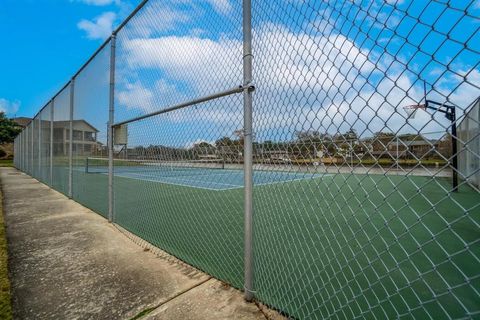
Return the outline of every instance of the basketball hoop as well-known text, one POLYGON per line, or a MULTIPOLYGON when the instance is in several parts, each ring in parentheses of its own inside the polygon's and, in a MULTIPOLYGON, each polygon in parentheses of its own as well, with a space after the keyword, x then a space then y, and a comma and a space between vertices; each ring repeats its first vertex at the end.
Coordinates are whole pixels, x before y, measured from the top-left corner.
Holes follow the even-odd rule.
POLYGON ((404 110, 407 115, 407 119, 414 119, 417 111, 420 109, 425 110, 426 108, 425 104, 419 104, 415 105, 410 105, 403 107, 404 110))

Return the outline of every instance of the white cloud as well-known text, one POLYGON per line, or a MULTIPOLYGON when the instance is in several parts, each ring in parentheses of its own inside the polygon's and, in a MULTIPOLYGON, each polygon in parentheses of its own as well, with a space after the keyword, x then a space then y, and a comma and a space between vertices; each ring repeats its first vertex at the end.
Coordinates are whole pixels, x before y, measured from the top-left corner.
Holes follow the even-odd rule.
MULTIPOLYGON (((433 115, 429 112, 418 112, 417 117, 407 121, 403 106, 420 102, 423 98, 423 89, 416 75, 397 62, 387 53, 377 53, 361 47, 343 35, 332 34, 327 37, 316 37, 301 33, 295 33, 276 25, 268 25, 254 31, 254 81, 256 85, 254 125, 258 139, 273 139, 280 140, 291 139, 292 133, 298 130, 316 130, 329 133, 344 132, 352 128, 367 137, 378 131, 389 131, 402 133, 419 132, 447 131, 450 126, 449 121, 440 114, 433 115)), ((121 60, 126 63, 121 67, 143 79, 142 72, 151 77, 158 73, 167 85, 162 96, 170 95, 171 101, 181 102, 189 98, 202 96, 241 84, 242 75, 241 60, 242 40, 222 37, 216 40, 190 36, 166 36, 153 38, 140 38, 124 41, 121 60), (175 98, 181 86, 183 95, 175 98)), ((211 109, 199 114, 199 120, 221 125, 233 120, 241 124, 241 100, 230 98, 211 109)), ((480 92, 470 84, 480 80, 479 71, 470 71, 465 83, 452 93, 453 86, 442 88, 439 83, 439 92, 450 101, 471 100, 480 92)), ((155 104, 150 103, 150 110, 155 109, 155 104)), ((429 98, 436 98, 433 92, 429 98)))
POLYGON ((215 145, 215 141, 209 141, 202 139, 197 139, 197 140, 186 143, 184 147, 187 149, 190 149, 202 143, 207 143, 213 146, 215 145))
POLYGON ((158 109, 184 100, 184 95, 173 85, 166 82, 166 81, 162 79, 155 82, 155 84, 150 88, 148 88, 139 81, 132 83, 128 83, 122 84, 122 89, 117 94, 116 98, 118 103, 130 110, 140 110, 145 113, 149 113, 158 110, 158 109))
POLYGON ((108 38, 111 34, 113 30, 113 24, 116 18, 116 14, 113 12, 106 12, 101 15, 93 19, 93 21, 87 20, 81 20, 77 25, 78 28, 86 32, 87 38, 92 39, 104 39, 108 38))
MULTIPOLYGON (((342 101, 334 101, 327 96, 331 95, 345 99, 346 92, 354 87, 358 89, 364 82, 354 83, 360 74, 372 72, 376 66, 368 60, 369 52, 356 46, 353 42, 341 35, 332 35, 327 38, 313 37, 303 34, 296 34, 278 26, 265 26, 256 33, 256 43, 260 48, 255 53, 255 80, 258 90, 256 94, 263 97, 256 103, 256 109, 263 119, 256 120, 256 128, 265 130, 292 125, 292 120, 306 114, 315 117, 313 110, 320 112, 327 110, 333 111, 333 107, 329 107, 328 100, 339 105, 342 101), (297 95, 298 103, 287 97, 287 95, 297 95), (290 44, 288 50, 284 50, 284 43, 290 44), (321 101, 322 97, 327 98, 325 103, 321 101), (302 96, 298 96, 298 92, 302 92, 302 96)), ((242 84, 242 41, 235 39, 221 38, 217 40, 208 39, 191 36, 167 36, 155 38, 140 38, 124 41, 122 52, 124 56, 118 60, 128 62, 122 67, 131 71, 146 70, 160 70, 170 82, 186 84, 191 97, 198 97, 242 84)), ((239 108, 231 108, 237 101, 228 101, 221 109, 205 112, 210 120, 219 123, 227 121, 229 116, 235 119, 241 119, 239 108), (226 107, 231 107, 227 113, 226 107)), ((132 100, 137 100, 136 108, 144 110, 148 109, 139 105, 149 94, 135 99, 132 93, 132 100)), ((338 119, 340 114, 338 110, 332 120, 338 119)), ((128 107, 136 107, 131 103, 124 103, 128 107)), ((131 85, 127 84, 126 89, 131 91, 131 85)), ((183 101, 180 97, 177 102, 183 101)))
POLYGON ((21 103, 20 101, 16 100, 10 101, 6 99, 2 98, 0 98, 0 112, 4 112, 7 114, 14 114, 19 110, 21 103))
POLYGON ((170 81, 177 81, 185 83, 191 88, 190 93, 203 95, 240 85, 242 80, 242 71, 241 59, 242 45, 240 40, 221 39, 217 41, 190 36, 181 37, 175 36, 159 37, 161 38, 125 40, 122 44, 121 56, 118 61, 126 61, 127 65, 122 66, 130 70, 157 69, 162 70, 170 81))
POLYGON ((126 84, 122 91, 118 92, 116 98, 119 103, 124 106, 128 109, 141 109, 147 112, 151 112, 153 103, 152 101, 153 95, 152 91, 148 89, 143 87, 140 82, 135 82, 137 83, 126 84))
POLYGON ((118 37, 137 37, 146 38, 150 37, 155 33, 159 33, 167 31, 174 30, 177 25, 181 23, 185 23, 191 20, 193 13, 189 11, 183 11, 177 8, 172 4, 160 1, 150 3, 143 8, 137 15, 135 19, 130 20, 128 27, 129 31, 120 33, 118 37))
POLYGON ((222 14, 227 14, 231 12, 232 8, 232 6, 229 0, 206 0, 214 9, 216 11, 222 14))

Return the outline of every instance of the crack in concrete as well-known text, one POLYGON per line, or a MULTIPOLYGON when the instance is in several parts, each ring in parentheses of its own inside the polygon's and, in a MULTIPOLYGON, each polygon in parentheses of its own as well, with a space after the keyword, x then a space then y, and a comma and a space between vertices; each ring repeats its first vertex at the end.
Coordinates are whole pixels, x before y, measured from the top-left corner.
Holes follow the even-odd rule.
POLYGON ((208 278, 194 285, 193 286, 182 291, 173 296, 157 305, 143 310, 133 317, 128 320, 135 320, 140 319, 145 316, 168 303, 181 296, 198 287, 202 285, 212 279, 212 277, 208 277, 208 278))

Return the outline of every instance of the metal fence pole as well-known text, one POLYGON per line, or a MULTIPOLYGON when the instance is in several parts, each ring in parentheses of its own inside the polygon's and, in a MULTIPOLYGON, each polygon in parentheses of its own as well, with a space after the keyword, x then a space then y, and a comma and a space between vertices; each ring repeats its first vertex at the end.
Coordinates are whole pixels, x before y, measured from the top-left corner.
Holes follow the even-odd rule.
POLYGON ((30 155, 31 153, 30 169, 30 174, 33 178, 34 174, 34 165, 35 167, 34 160, 34 131, 35 133, 34 126, 34 119, 32 119, 31 124, 31 141, 30 145, 31 149, 30 155))
POLYGON ((253 148, 252 115, 252 58, 252 33, 251 10, 251 0, 243 0, 243 55, 244 97, 244 182, 245 186, 244 191, 244 268, 245 283, 244 285, 245 293, 245 300, 251 301, 254 295, 253 286, 253 148))
POLYGON ((42 150, 41 146, 42 142, 42 131, 41 133, 42 121, 41 112, 36 116, 38 117, 37 122, 38 120, 38 149, 37 153, 38 159, 38 171, 36 177, 39 180, 43 180, 41 176, 42 174, 42 160, 41 162, 42 154, 42 150))
POLYGON ((69 198, 72 198, 72 194, 73 172, 73 127, 74 105, 74 94, 75 78, 72 78, 71 82, 70 91, 70 107, 69 134, 69 169, 68 190, 68 194, 69 198))
POLYGON ((108 207, 108 218, 109 222, 113 222, 114 203, 113 184, 113 148, 114 144, 113 141, 113 137, 114 109, 114 101, 115 79, 115 56, 116 40, 116 36, 114 33, 111 38, 111 44, 110 67, 110 83, 109 108, 109 112, 108 133, 107 131, 108 139, 108 159, 109 157, 108 166, 108 207))
POLYGON ((49 153, 50 159, 50 185, 53 185, 53 139, 54 127, 53 129, 54 123, 54 99, 52 99, 51 103, 50 122, 50 155, 49 153))

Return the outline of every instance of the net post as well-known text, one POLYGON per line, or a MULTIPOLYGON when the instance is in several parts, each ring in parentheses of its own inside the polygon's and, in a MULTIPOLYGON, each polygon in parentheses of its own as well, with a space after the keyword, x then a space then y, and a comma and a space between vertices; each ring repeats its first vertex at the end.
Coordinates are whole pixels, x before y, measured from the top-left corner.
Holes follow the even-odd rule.
POLYGON ((73 173, 73 127, 74 105, 74 94, 75 78, 72 78, 70 88, 70 98, 69 131, 69 167, 68 190, 68 197, 72 199, 72 195, 73 173))
POLYGON ((114 203, 113 184, 113 148, 114 144, 113 141, 113 137, 114 109, 114 101, 115 79, 115 61, 116 39, 116 34, 114 33, 111 37, 110 43, 111 47, 110 58, 110 76, 109 99, 109 116, 107 136, 108 142, 108 220, 110 223, 113 222, 114 203))
POLYGON ((50 177, 50 185, 53 185, 53 139, 54 127, 53 129, 54 121, 54 100, 56 99, 52 99, 51 103, 50 118, 50 155, 49 153, 50 159, 49 167, 50 171, 49 173, 50 177))
POLYGON ((252 62, 253 58, 252 53, 252 31, 251 0, 243 0, 243 59, 244 111, 244 206, 244 291, 245 289, 244 297, 247 302, 253 300, 253 212, 253 153, 252 118, 252 62))

